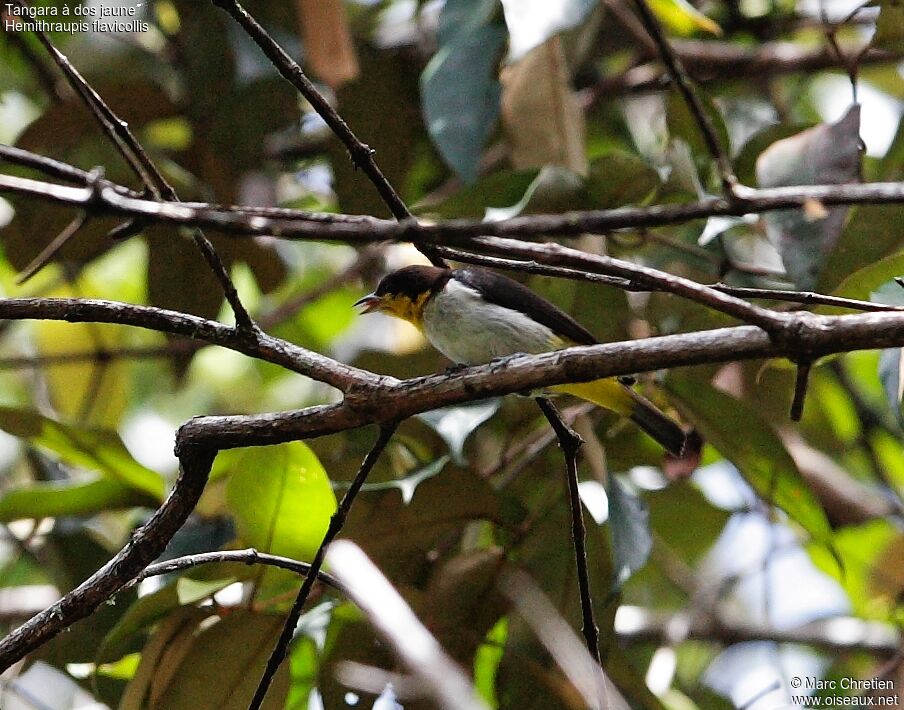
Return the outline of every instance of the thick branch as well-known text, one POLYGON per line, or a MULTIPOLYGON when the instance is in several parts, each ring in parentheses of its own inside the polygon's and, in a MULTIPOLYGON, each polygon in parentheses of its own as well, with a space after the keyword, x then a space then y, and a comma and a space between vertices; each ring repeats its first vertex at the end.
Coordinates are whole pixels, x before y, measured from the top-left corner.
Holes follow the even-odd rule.
POLYGON ((691 365, 770 357, 815 358, 835 352, 904 346, 904 313, 821 316, 803 312, 790 315, 785 336, 773 340, 758 327, 742 326, 601 345, 571 348, 540 355, 519 355, 463 370, 453 375, 441 374, 404 380, 380 390, 347 398, 343 404, 318 406, 298 411, 247 416, 197 417, 180 428, 178 441, 224 448, 270 444, 333 433, 369 424, 401 419, 436 408, 512 393, 521 393, 557 384, 691 365))

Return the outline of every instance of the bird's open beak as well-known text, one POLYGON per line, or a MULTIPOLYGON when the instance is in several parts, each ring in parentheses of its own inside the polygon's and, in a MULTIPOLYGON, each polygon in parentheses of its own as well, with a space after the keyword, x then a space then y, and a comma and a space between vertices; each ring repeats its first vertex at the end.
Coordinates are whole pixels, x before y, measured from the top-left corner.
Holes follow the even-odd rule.
POLYGON ((354 303, 354 307, 360 307, 361 309, 360 314, 365 314, 374 312, 378 310, 382 302, 381 298, 372 293, 365 296, 354 303))

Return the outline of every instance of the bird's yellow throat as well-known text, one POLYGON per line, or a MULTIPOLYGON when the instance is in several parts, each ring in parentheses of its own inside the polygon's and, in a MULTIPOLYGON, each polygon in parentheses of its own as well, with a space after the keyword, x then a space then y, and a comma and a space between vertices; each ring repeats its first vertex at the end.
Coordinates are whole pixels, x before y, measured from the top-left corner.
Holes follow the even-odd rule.
POLYGON ((415 301, 403 294, 395 294, 384 296, 380 305, 380 310, 407 321, 411 323, 420 330, 423 331, 423 314, 424 308, 430 296, 430 292, 425 292, 418 295, 415 301))

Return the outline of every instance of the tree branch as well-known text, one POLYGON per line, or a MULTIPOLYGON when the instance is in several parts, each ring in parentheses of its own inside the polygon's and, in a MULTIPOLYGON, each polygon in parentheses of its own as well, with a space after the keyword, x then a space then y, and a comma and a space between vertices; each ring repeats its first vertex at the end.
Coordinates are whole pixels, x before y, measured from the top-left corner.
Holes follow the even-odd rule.
POLYGON ((304 410, 256 415, 194 418, 180 429, 176 439, 192 444, 226 448, 272 444, 333 433, 369 424, 397 420, 433 409, 491 397, 539 389, 553 385, 700 364, 773 357, 816 358, 833 353, 904 345, 904 313, 824 316, 801 312, 790 314, 784 336, 774 339, 757 327, 742 326, 592 346, 575 347, 538 355, 518 355, 448 374, 411 378, 347 397, 343 404, 316 406, 304 410))
POLYGON ((739 200, 712 197, 686 203, 520 216, 495 222, 467 219, 456 219, 433 222, 410 220, 399 222, 364 216, 323 215, 295 210, 250 208, 187 202, 164 202, 121 195, 123 188, 101 179, 96 188, 64 186, 16 176, 0 175, 0 192, 21 194, 56 203, 89 208, 95 213, 140 218, 155 222, 207 227, 234 235, 264 235, 296 240, 337 241, 360 244, 390 240, 452 244, 466 244, 468 240, 480 236, 513 237, 574 236, 605 233, 620 229, 636 229, 684 223, 716 216, 738 216, 801 208, 814 200, 826 206, 904 204, 904 182, 884 182, 798 186, 758 189, 738 186, 739 200))

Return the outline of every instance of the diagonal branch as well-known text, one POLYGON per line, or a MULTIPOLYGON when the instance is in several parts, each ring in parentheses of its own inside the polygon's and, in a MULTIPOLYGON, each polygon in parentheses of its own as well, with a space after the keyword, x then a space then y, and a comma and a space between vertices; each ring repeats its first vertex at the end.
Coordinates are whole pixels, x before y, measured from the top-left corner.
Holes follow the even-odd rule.
POLYGON ((173 490, 163 504, 147 522, 134 532, 129 543, 98 571, 57 602, 36 615, 0 640, 0 671, 4 671, 27 654, 44 644, 76 621, 87 617, 158 557, 193 510, 205 486, 215 452, 207 449, 183 448, 180 455, 180 473, 173 490))
POLYGON ((259 710, 263 703, 271 683, 279 667, 286 657, 291 640, 300 616, 314 583, 321 571, 328 547, 342 529, 352 504, 370 472, 398 426, 398 422, 388 422, 381 424, 377 440, 363 461, 359 470, 330 520, 328 528, 310 566, 310 570, 305 578, 284 624, 282 632, 268 660, 267 665, 248 710, 259 710))
MULTIPOLYGON (((374 158, 375 151, 361 141, 291 57, 236 0, 211 0, 214 4, 229 13, 233 18, 257 44, 281 75, 306 99, 345 146, 354 165, 362 170, 375 187, 392 214, 398 220, 406 220, 413 215, 378 166, 374 158)), ((422 252, 434 265, 445 266, 444 262, 430 244, 418 246, 422 252)))
POLYGON ((722 181, 724 194, 729 198, 735 197, 738 181, 728 157, 720 143, 711 119, 699 97, 695 92, 691 80, 678 56, 671 47, 658 20, 647 4, 646 0, 632 0, 646 30, 650 34, 674 84, 682 96, 697 123, 711 156, 718 166, 722 181))

